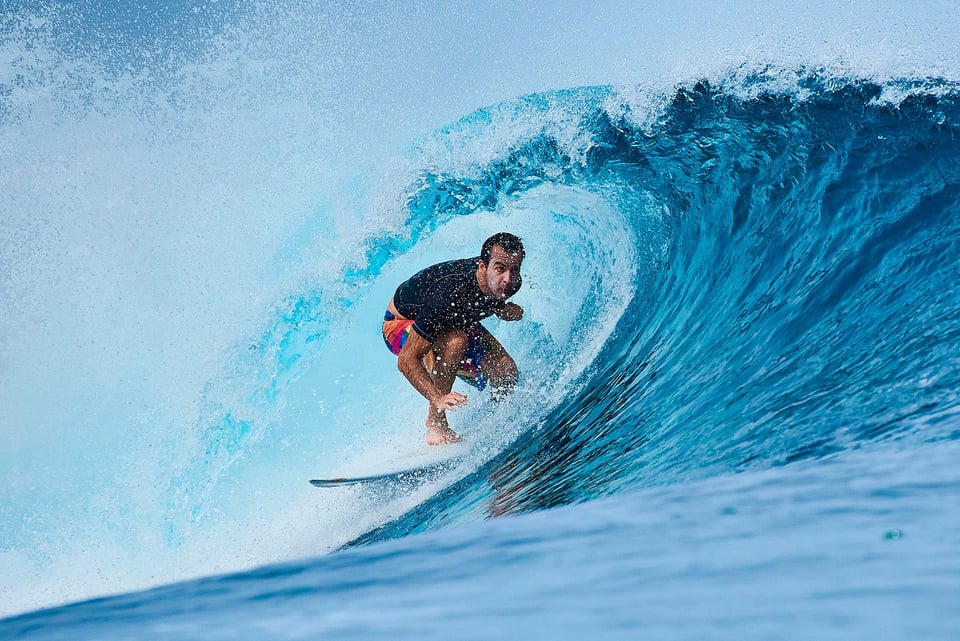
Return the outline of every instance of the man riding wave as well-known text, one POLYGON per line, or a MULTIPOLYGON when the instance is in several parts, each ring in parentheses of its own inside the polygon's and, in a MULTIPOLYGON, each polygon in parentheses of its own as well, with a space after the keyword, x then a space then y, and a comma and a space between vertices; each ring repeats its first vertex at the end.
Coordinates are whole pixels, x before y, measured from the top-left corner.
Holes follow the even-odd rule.
POLYGON ((467 404, 467 396, 451 390, 457 376, 480 390, 491 384, 494 398, 500 399, 515 386, 519 372, 513 359, 480 321, 494 315, 505 321, 514 321, 523 318, 523 308, 507 300, 520 289, 522 282, 520 271, 524 250, 521 238, 502 231, 483 242, 480 257, 448 261, 425 268, 400 285, 388 305, 382 329, 386 345, 397 357, 398 368, 412 385, 430 403, 426 421, 428 445, 459 442, 461 438, 450 427, 445 413, 467 404))

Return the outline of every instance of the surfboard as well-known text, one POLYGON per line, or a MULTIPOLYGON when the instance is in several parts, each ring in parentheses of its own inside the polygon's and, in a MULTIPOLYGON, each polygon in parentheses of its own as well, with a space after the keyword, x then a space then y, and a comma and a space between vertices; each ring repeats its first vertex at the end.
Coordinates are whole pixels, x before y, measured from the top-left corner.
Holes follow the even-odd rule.
POLYGON ((353 476, 346 476, 312 479, 308 482, 314 486, 326 488, 378 482, 419 482, 431 480, 462 461, 466 452, 463 447, 443 446, 442 450, 435 446, 431 446, 395 459, 392 471, 353 476))

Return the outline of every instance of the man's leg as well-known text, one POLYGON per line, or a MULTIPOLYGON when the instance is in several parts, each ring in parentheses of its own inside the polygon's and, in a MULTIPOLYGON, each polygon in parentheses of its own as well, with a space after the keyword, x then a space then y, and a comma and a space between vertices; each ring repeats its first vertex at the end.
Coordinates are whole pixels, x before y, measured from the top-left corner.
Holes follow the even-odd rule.
MULTIPOLYGON (((432 381, 444 395, 450 393, 458 371, 461 366, 468 343, 468 334, 463 331, 451 331, 441 334, 424 360, 432 381)), ((449 427, 445 412, 431 405, 428 409, 427 424, 427 441, 429 445, 459 442, 461 438, 449 427)))
POLYGON ((492 334, 486 332, 484 338, 489 346, 485 352, 480 364, 480 370, 487 379, 492 387, 491 398, 496 401, 503 400, 518 382, 518 369, 514 360, 492 334))

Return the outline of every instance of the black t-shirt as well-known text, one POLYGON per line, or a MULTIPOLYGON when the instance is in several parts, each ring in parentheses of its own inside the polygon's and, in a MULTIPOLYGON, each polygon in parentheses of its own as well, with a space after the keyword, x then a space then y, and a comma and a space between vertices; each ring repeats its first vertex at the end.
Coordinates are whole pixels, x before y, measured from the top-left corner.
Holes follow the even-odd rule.
POLYGON ((482 293, 475 277, 480 257, 449 261, 427 267, 400 285, 396 291, 394 301, 398 312, 403 316, 414 321, 413 328, 426 340, 434 342, 441 332, 453 329, 469 329, 482 320, 504 308, 505 301, 482 293))

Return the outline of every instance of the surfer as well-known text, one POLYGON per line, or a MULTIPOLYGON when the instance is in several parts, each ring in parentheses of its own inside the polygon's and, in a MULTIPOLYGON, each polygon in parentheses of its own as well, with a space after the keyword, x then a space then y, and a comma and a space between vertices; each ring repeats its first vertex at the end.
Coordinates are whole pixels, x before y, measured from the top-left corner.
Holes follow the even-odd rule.
POLYGON ((451 389, 456 376, 482 391, 489 382, 494 400, 501 400, 517 383, 518 371, 514 360, 480 321, 494 314, 505 322, 522 319, 523 308, 507 300, 520 289, 522 282, 520 270, 525 251, 521 239, 510 233, 502 232, 490 237, 483 243, 479 257, 448 261, 427 267, 399 285, 387 307, 382 328, 383 336, 388 348, 398 357, 398 368, 414 388, 428 400, 427 443, 432 445, 458 442, 462 439, 449 426, 446 413, 467 404, 467 397, 451 389))

